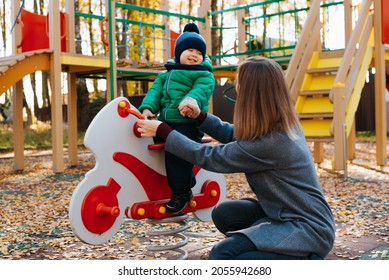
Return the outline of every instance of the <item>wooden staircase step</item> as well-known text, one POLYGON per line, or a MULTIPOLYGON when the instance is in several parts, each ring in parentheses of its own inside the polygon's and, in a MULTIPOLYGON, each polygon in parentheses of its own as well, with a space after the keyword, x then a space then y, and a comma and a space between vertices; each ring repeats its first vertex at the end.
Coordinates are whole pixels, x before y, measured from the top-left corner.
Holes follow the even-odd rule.
POLYGON ((338 58, 342 59, 344 55, 345 51, 344 49, 340 49, 338 50, 324 51, 320 51, 319 54, 319 58, 322 59, 329 59, 338 58))
POLYGON ((333 66, 335 67, 327 67, 317 68, 313 68, 307 69, 306 73, 309 74, 315 74, 332 73, 337 72, 339 68, 338 66, 333 66))
POLYGON ((309 142, 334 142, 334 138, 332 137, 306 137, 306 141, 309 142))
POLYGON ((324 96, 322 95, 328 96, 330 93, 330 89, 323 89, 321 90, 307 90, 301 91, 300 90, 299 95, 304 96, 324 96))
POLYGON ((299 114, 299 118, 300 120, 305 119, 333 119, 333 113, 321 113, 323 114, 315 113, 312 113, 308 114, 299 114))

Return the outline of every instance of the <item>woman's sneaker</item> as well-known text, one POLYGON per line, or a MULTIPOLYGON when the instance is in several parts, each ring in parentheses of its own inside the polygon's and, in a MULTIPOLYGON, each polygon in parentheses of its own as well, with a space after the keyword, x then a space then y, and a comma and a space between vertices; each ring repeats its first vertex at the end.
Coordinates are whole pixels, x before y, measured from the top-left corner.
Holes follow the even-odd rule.
POLYGON ((193 195, 191 191, 187 192, 189 193, 183 194, 172 194, 170 201, 166 204, 166 208, 168 212, 176 214, 182 211, 186 206, 191 199, 192 199, 193 195))

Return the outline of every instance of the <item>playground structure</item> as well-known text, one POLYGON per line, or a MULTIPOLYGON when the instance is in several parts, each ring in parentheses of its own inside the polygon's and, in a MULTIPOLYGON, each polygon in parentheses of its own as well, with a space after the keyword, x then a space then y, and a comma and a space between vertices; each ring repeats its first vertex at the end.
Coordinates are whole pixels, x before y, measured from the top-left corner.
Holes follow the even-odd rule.
MULTIPOLYGON (((187 21, 192 20, 199 24, 203 36, 207 42, 208 50, 212 49, 212 31, 225 32, 232 28, 237 36, 227 48, 212 56, 215 78, 234 78, 237 63, 249 55, 259 54, 275 59, 286 68, 286 76, 307 140, 315 143, 314 157, 316 162, 322 162, 324 142, 335 142, 334 170, 346 170, 347 162, 354 154, 355 131, 353 121, 367 69, 375 67, 376 141, 376 163, 381 166, 386 164, 386 128, 385 65, 389 60, 389 51, 385 50, 384 43, 389 43, 388 5, 386 0, 365 0, 357 7, 352 7, 351 1, 323 3, 319 0, 311 1, 311 6, 294 6, 282 11, 285 1, 273 0, 243 5, 243 1, 237 1, 237 6, 209 13, 210 1, 203 0, 197 17, 170 13, 167 0, 159 10, 108 1, 105 1, 106 15, 93 15, 74 11, 74 2, 68 0, 60 13, 60 1, 50 1, 48 16, 38 19, 48 35, 44 46, 30 46, 31 40, 26 37, 29 32, 23 32, 22 28, 15 28, 13 32, 14 55, 0 59, 0 76, 1 94, 13 86, 13 123, 14 141, 14 168, 21 171, 24 167, 22 102, 23 98, 21 80, 25 75, 38 71, 50 71, 52 102, 51 122, 52 126, 53 172, 64 171, 62 117, 61 72, 68 73, 68 148, 70 165, 77 164, 77 113, 75 80, 77 76, 104 76, 107 81, 107 102, 117 98, 117 79, 152 79, 162 70, 161 63, 169 58, 179 30, 171 30, 169 22, 174 17, 187 21), (116 26, 136 26, 141 24, 151 28, 155 34, 162 31, 163 37, 154 36, 155 44, 148 61, 145 55, 148 51, 139 45, 135 46, 140 58, 136 60, 130 58, 118 59, 117 53, 120 48, 126 48, 125 53, 131 54, 130 43, 120 44, 116 39, 116 26), (107 51, 100 56, 75 53, 75 17, 85 18, 97 21, 101 29, 101 48, 107 51), (329 50, 323 38, 330 30, 323 28, 326 22, 324 10, 337 5, 344 6, 344 49, 329 50), (153 14, 156 18, 155 23, 136 22, 114 16, 117 9, 153 14), (215 26, 210 17, 218 15, 223 18, 228 13, 234 13, 234 26, 215 26), (288 16, 296 18, 292 38, 285 36, 284 18, 288 16), (270 26, 275 20, 278 25, 279 40, 270 39, 270 26), (273 4, 279 12, 269 12, 273 4), (235 59, 236 63, 224 63, 230 58, 235 59), (353 13, 357 13, 357 20, 353 20, 353 13), (303 19, 304 25, 298 24, 303 19)), ((20 11, 20 0, 13 0, 13 20, 17 19, 20 11)), ((131 34, 129 40, 147 39, 147 34, 131 34)), ((29 23, 24 22, 23 28, 27 28, 29 23)))
MULTIPOLYGON (((319 4, 314 2, 311 8, 311 13, 305 24, 312 27, 311 32, 304 28, 301 38, 288 67, 286 78, 291 87, 291 92, 306 137, 315 143, 315 150, 314 157, 316 162, 321 162, 323 157, 322 141, 334 141, 334 161, 333 165, 335 169, 347 171, 346 159, 354 159, 355 135, 354 118, 359 102, 367 70, 374 65, 376 72, 375 78, 376 124, 376 138, 377 150, 376 157, 377 165, 386 165, 386 104, 384 87, 385 83, 385 59, 381 28, 383 24, 380 12, 371 13, 370 9, 374 3, 374 11, 388 11, 381 8, 379 1, 363 1, 358 15, 358 19, 353 30, 346 22, 346 28, 345 49, 340 51, 325 52, 315 49, 315 45, 318 44, 318 32, 320 28, 319 13, 319 4)), ((350 6, 345 4, 345 19, 350 17, 350 6)))

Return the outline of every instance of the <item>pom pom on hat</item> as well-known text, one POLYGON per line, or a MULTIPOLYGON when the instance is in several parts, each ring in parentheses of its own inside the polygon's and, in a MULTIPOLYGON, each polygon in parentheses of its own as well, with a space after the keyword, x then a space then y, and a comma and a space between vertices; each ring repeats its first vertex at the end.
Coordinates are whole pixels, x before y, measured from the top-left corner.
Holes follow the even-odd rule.
POLYGON ((206 52, 206 44, 204 39, 199 33, 199 29, 197 25, 195 23, 191 22, 191 23, 186 24, 184 28, 183 33, 177 38, 175 48, 175 62, 179 63, 181 54, 184 50, 191 48, 199 50, 202 54, 204 59, 206 52))
POLYGON ((198 35, 200 32, 198 27, 195 23, 191 22, 187 24, 184 27, 183 33, 184 32, 196 32, 198 35))

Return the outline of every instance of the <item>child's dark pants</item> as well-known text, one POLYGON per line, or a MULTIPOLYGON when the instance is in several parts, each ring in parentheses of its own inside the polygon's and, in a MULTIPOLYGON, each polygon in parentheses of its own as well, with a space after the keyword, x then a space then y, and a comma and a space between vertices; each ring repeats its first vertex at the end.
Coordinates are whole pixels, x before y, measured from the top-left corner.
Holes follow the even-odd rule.
MULTIPOLYGON (((196 183, 195 176, 192 170, 194 165, 166 151, 165 152, 165 163, 168 182, 173 194, 185 194, 189 192, 192 187, 194 187, 196 183)), ((201 143, 203 133, 197 128, 196 124, 169 124, 171 128, 181 133, 186 136, 190 139, 199 143, 201 143)))

